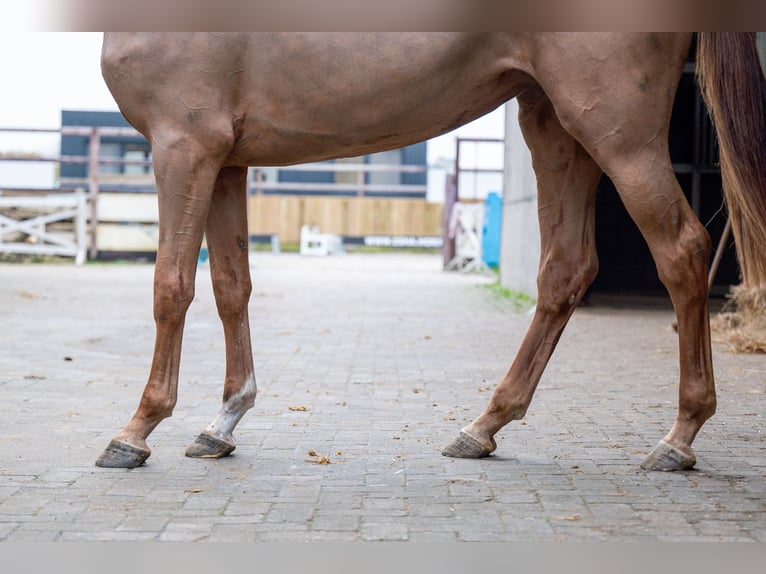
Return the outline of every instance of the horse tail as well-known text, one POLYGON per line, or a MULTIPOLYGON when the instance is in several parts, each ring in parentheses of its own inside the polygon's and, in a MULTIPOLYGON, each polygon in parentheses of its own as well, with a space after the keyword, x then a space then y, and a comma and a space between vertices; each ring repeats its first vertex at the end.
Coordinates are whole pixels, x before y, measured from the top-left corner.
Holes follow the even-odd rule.
POLYGON ((724 195, 732 225, 744 287, 766 288, 766 79, 759 62, 755 33, 705 33, 698 36, 697 70, 701 89, 717 132, 720 151, 720 162, 724 195))

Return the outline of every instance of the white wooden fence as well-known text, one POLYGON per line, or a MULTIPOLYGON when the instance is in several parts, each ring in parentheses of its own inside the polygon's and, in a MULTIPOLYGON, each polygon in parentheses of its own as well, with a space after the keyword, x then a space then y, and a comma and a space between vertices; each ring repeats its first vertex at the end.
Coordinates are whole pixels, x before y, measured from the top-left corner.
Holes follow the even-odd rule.
POLYGON ((84 191, 77 191, 73 193, 53 194, 42 196, 0 196, 0 207, 6 214, 0 214, 0 252, 11 253, 73 256, 78 266, 85 262, 87 249, 87 199, 84 191), (63 222, 72 219, 71 231, 63 232, 50 230, 48 226, 53 223, 63 222), (12 240, 20 233, 26 238, 23 242, 12 240), (14 209, 20 209, 18 219, 7 214, 14 213, 14 209))

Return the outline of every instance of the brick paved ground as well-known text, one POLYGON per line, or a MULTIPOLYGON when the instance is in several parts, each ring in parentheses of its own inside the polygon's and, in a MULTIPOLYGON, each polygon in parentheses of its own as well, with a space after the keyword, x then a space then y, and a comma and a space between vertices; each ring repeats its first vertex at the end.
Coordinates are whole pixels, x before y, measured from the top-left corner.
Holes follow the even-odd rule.
POLYGON ((530 318, 482 287, 490 278, 441 272, 439 257, 428 255, 351 255, 324 260, 262 254, 253 257, 254 292, 250 308, 260 396, 237 430, 238 450, 229 458, 211 462, 184 458, 185 447, 218 411, 222 387, 223 341, 206 269, 199 275, 197 296, 188 315, 177 411, 149 437, 154 453, 144 467, 128 471, 95 468, 93 461, 134 410, 147 374, 153 342, 150 265, 0 265, 0 541, 135 540, 191 541, 396 540, 419 541, 766 540, 766 393, 766 357, 733 355, 720 348, 714 350, 720 409, 697 439, 698 470, 673 474, 643 472, 638 464, 673 423, 677 390, 676 339, 667 305, 654 303, 622 308, 601 304, 576 311, 523 422, 513 422, 499 434, 497 455, 481 461, 442 458, 439 450, 484 407, 495 384, 509 364, 530 318), (308 451, 330 458, 331 464, 318 465, 308 451))

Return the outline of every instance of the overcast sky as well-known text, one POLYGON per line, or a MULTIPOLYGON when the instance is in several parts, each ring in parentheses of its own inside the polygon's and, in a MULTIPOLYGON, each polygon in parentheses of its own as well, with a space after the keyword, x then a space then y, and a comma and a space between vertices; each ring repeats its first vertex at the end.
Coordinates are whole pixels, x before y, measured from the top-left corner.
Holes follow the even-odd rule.
MULTIPOLYGON (((78 110, 118 110, 101 77, 100 68, 101 33, 25 32, 23 14, 15 18, 19 26, 14 31, 5 26, 0 35, 0 70, 1 74, 0 105, 0 127, 36 128, 59 128, 61 109, 78 110)), ((455 136, 502 138, 504 134, 504 111, 502 107, 494 112, 458 130, 429 142, 429 164, 441 157, 455 158, 455 136)), ((18 134, 0 133, 0 151, 35 151, 54 155, 58 153, 59 136, 22 136, 18 134)), ((9 185, 2 176, 4 163, 0 161, 0 185, 9 185)), ((6 175, 10 166, 5 163, 6 175)))

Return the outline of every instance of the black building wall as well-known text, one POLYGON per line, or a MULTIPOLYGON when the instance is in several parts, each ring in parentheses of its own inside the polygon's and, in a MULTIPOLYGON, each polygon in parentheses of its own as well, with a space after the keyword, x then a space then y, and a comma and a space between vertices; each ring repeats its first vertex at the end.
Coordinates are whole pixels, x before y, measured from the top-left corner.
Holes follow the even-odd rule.
MULTIPOLYGON (((81 126, 92 127, 131 127, 121 113, 108 111, 84 111, 62 110, 61 115, 61 127, 81 126)), ((90 143, 88 136, 68 135, 61 135, 61 155, 88 156, 90 143)), ((101 144, 118 144, 121 150, 130 145, 144 147, 148 150, 150 144, 142 137, 110 137, 102 136, 101 144)), ((88 176, 88 164, 68 164, 61 164, 60 177, 65 178, 83 178, 88 176)))
MULTIPOLYGON (((424 142, 403 148, 402 149, 402 165, 427 165, 427 144, 424 142)), ((427 181, 427 173, 401 173, 401 183, 410 185, 426 185, 427 181)))

